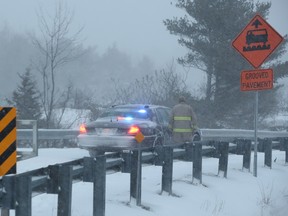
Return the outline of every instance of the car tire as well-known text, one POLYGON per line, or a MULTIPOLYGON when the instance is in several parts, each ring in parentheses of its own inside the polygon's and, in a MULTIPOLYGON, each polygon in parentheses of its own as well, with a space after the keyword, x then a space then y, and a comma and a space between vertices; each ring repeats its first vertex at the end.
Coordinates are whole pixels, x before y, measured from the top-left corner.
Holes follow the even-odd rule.
POLYGON ((164 133, 160 136, 156 139, 159 139, 155 142, 155 146, 160 146, 169 145, 171 142, 171 135, 170 137, 169 133, 166 132, 164 133))
POLYGON ((94 158, 98 156, 106 154, 105 153, 105 151, 97 150, 90 149, 89 152, 90 157, 93 157, 94 158))
POLYGON ((163 145, 167 145, 171 144, 172 140, 172 138, 171 133, 167 132, 164 133, 163 141, 163 145))
POLYGON ((201 141, 201 136, 197 133, 195 133, 192 138, 192 142, 195 141, 201 141))

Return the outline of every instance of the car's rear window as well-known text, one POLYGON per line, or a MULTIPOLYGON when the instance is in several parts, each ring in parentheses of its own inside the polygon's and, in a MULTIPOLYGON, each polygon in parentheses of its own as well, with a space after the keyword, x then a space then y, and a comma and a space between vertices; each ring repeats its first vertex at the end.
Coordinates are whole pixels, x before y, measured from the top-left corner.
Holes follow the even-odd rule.
POLYGON ((101 117, 128 117, 140 119, 150 119, 151 117, 151 111, 147 109, 141 108, 137 109, 125 108, 112 108, 114 109, 109 109, 103 112, 100 116, 101 117))

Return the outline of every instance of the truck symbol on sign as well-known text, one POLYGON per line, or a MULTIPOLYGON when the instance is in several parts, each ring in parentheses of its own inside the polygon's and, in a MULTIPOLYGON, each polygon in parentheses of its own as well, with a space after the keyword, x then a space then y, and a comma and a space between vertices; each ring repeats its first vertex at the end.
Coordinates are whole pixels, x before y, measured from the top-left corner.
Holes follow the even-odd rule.
POLYGON ((268 44, 267 46, 266 44, 268 41, 268 34, 266 29, 257 29, 255 30, 251 30, 247 31, 246 38, 246 44, 249 46, 244 46, 243 49, 244 52, 248 51, 263 50, 270 49, 270 45, 268 44))

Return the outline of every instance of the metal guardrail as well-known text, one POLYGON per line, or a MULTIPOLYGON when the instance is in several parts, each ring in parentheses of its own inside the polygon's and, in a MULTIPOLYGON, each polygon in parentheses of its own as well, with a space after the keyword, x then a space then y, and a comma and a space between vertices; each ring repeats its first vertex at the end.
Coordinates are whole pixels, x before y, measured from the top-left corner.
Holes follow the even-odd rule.
MULTIPOLYGON (((21 151, 17 151, 20 156, 17 160, 23 160, 38 155, 38 146, 39 140, 62 140, 63 142, 66 140, 75 139, 75 143, 77 137, 79 134, 79 130, 75 129, 37 129, 37 124, 30 120, 20 120, 19 123, 27 125, 33 125, 33 129, 17 129, 17 140, 32 140, 33 148, 33 152, 21 151)), ((201 129, 201 135, 203 141, 223 141, 232 142, 236 139, 241 139, 254 140, 254 130, 226 129, 201 129)), ((284 131, 258 131, 258 138, 263 139, 267 138, 270 139, 276 139, 288 137, 288 132, 284 131)))
MULTIPOLYGON (((219 158, 218 167, 218 175, 226 178, 228 170, 228 158, 229 152, 237 150, 237 144, 229 144, 229 142, 217 141, 213 141, 213 145, 208 141, 200 141, 196 142, 179 145, 173 145, 142 150, 141 148, 114 154, 108 154, 94 158, 87 157, 64 163, 52 165, 20 174, 3 176, 0 180, 0 205, 4 214, 9 215, 10 209, 15 209, 16 216, 31 216, 32 208, 32 193, 48 193, 58 195, 57 216, 71 216, 72 184, 75 180, 94 183, 93 198, 93 216, 105 216, 106 172, 110 169, 130 173, 130 202, 141 207, 141 182, 142 164, 147 163, 162 167, 162 177, 161 192, 172 194, 173 174, 173 159, 183 160, 191 163, 193 174, 191 179, 192 183, 202 183, 202 156, 217 151, 216 157, 219 158)), ((252 140, 237 140, 244 148, 238 153, 243 155, 243 169, 249 169, 251 160, 251 154, 252 140)), ((266 139, 259 142, 265 142, 265 164, 271 167, 272 153, 272 139, 266 139)), ((288 138, 282 138, 282 143, 285 147, 286 155, 286 162, 287 164, 288 142, 288 138)))
MULTIPOLYGON (((254 140, 254 130, 231 129, 201 129, 202 137, 203 140, 228 140, 226 139, 233 140, 238 138, 241 139, 249 139, 254 140)), ((38 129, 38 140, 57 140, 72 139, 76 138, 79 134, 79 130, 73 129, 38 129)), ((288 131, 263 131, 259 130, 258 133, 258 138, 264 139, 265 138, 283 138, 288 137, 288 131)), ((33 129, 17 129, 17 139, 22 140, 28 140, 32 138, 33 133, 33 129)))
MULTIPOLYGON (((188 162, 192 162, 193 177, 192 182, 202 183, 202 155, 213 156, 219 158, 218 169, 218 174, 227 177, 228 165, 228 153, 232 152, 243 155, 243 169, 250 169, 252 142, 254 134, 253 131, 245 130, 232 130, 202 129, 202 136, 203 140, 197 142, 179 145, 173 145, 148 149, 133 149, 111 154, 111 158, 107 155, 94 158, 89 158, 79 159, 75 161, 49 166, 41 169, 15 175, 4 176, 0 181, 0 201, 3 211, 9 212, 9 209, 16 209, 16 216, 31 216, 31 204, 32 192, 58 194, 58 216, 71 216, 72 183, 76 179, 91 182, 93 182, 95 190, 93 190, 93 216, 105 216, 105 176, 108 168, 126 173, 130 173, 130 200, 135 200, 136 205, 141 205, 141 175, 142 163, 147 163, 162 166, 162 178, 161 191, 170 194, 172 193, 173 174, 173 159, 183 160, 188 162), (235 142, 230 144, 230 140, 235 142)), ((259 134, 259 144, 264 145, 263 150, 265 154, 265 165, 272 167, 272 148, 275 143, 283 145, 286 152, 286 164, 288 161, 288 132, 281 132, 261 131, 259 134), (272 141, 277 139, 277 143, 272 141)), ((58 130, 38 129, 38 139, 74 139, 78 134, 78 130, 58 130)), ((32 134, 32 130, 28 129, 19 129, 17 132, 18 139, 31 139, 32 134)))
MULTIPOLYGON (((23 125, 28 126, 32 126, 32 129, 27 129, 30 131, 29 138, 31 141, 32 139, 32 151, 20 151, 18 148, 17 153, 17 160, 21 160, 26 159, 33 157, 38 156, 38 125, 36 120, 17 120, 17 124, 18 128, 21 124, 22 127, 23 125)), ((17 139, 15 140, 18 140, 18 136, 17 134, 17 139)), ((17 132, 18 134, 18 129, 17 132)))
MULTIPOLYGON (((231 129, 230 129, 201 129, 202 137, 203 140, 229 140, 238 139, 245 139, 254 140, 254 136, 255 134, 254 130, 231 129)), ((262 130, 258 131, 258 138, 262 139, 269 138, 283 138, 288 137, 288 131, 267 131, 262 130)))
MULTIPOLYGON (((79 130, 73 129, 38 129, 38 139, 41 140, 58 140, 69 139, 73 139, 77 137, 79 133, 79 130)), ((33 133, 32 129, 17 129, 17 139, 20 140, 28 140, 32 138, 33 133)))

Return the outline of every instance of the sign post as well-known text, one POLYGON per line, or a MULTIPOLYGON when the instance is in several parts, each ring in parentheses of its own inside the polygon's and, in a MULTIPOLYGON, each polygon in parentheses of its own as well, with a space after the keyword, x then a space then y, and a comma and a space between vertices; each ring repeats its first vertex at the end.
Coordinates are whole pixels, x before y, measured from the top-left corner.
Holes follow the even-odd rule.
POLYGON ((255 128, 254 133, 254 157, 253 170, 253 174, 256 178, 257 176, 257 159, 258 143, 258 96, 259 94, 257 90, 255 93, 255 107, 254 124, 254 130, 255 128))
MULTIPOLYGON (((255 69, 258 69, 269 56, 279 45, 283 41, 283 37, 268 24, 261 16, 257 14, 248 24, 236 38, 232 43, 232 45, 255 69)), ((258 90, 273 89, 273 72, 270 68, 265 70, 243 71, 241 74, 241 83, 240 87, 241 91, 255 91, 255 106, 254 127, 255 131, 254 136, 254 162, 253 175, 257 178, 257 148, 258 140, 257 142, 258 133, 257 135, 258 127, 258 90)))
POLYGON ((254 159, 253 170, 254 176, 257 176, 257 155, 258 139, 257 141, 258 133, 257 129, 258 127, 258 104, 259 90, 273 89, 273 70, 271 69, 257 69, 259 70, 255 70, 243 71, 241 72, 241 76, 240 87, 241 91, 255 91, 255 104, 254 109, 255 113, 254 120, 254 130, 255 128, 254 135, 254 159))

